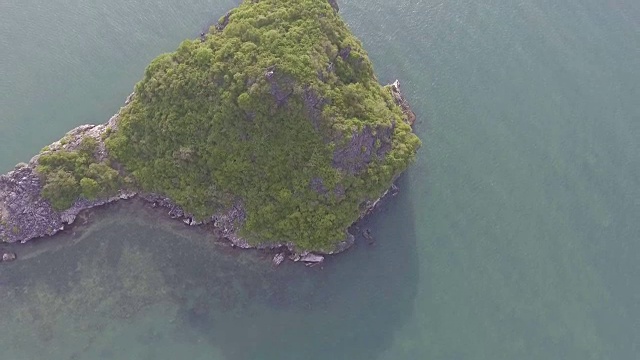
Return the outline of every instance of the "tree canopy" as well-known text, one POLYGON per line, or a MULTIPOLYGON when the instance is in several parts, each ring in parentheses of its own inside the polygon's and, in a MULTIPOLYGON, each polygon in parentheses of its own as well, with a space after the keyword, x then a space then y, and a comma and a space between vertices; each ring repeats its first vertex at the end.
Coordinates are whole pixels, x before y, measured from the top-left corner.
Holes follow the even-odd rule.
POLYGON ((37 170, 45 180, 41 195, 50 202, 53 208, 59 210, 68 209, 80 197, 90 200, 103 196, 109 196, 116 192, 121 185, 121 177, 118 172, 109 165, 109 161, 101 162, 97 161, 95 154, 98 145, 96 139, 88 136, 83 138, 76 150, 65 150, 51 151, 47 149, 39 156, 37 170))
MULTIPOLYGON (((252 242, 293 243, 300 250, 329 250, 346 237, 346 228, 358 218, 363 202, 377 198, 412 161, 420 144, 388 89, 379 84, 365 50, 327 0, 247 0, 227 15, 201 39, 184 41, 175 52, 161 55, 148 66, 131 102, 121 110, 118 128, 109 135, 107 146, 111 157, 123 166, 142 190, 156 192, 167 196, 200 219, 208 217, 238 202, 243 203, 247 216, 239 234, 252 242)), ((55 173, 57 183, 65 190, 74 180, 82 193, 92 197, 98 192, 100 181, 94 177, 80 178, 55 173)))

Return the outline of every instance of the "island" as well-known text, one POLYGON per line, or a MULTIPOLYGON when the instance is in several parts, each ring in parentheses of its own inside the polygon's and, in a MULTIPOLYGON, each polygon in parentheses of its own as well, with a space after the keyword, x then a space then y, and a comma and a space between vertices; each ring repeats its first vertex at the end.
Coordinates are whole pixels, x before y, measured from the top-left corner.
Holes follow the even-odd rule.
POLYGON ((168 214, 192 226, 209 224, 217 236, 241 248, 283 248, 295 261, 322 261, 322 255, 338 253, 352 246, 354 238, 347 229, 370 211, 414 159, 421 143, 412 128, 415 118, 397 83, 381 86, 363 46, 340 17, 335 0, 247 0, 227 14, 198 39, 184 41, 175 52, 164 54, 153 60, 120 111, 104 124, 79 126, 12 171, 0 177, 0 241, 14 243, 54 235, 73 222, 81 211, 135 196, 168 210, 168 214))

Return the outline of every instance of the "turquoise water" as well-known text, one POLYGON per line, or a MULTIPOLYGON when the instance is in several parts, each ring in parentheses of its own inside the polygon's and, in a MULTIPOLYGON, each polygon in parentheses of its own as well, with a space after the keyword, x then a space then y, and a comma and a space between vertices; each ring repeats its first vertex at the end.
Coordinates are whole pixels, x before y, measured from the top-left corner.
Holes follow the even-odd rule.
MULTIPOLYGON (((217 243, 206 232, 169 221, 137 203, 119 205, 91 214, 90 222, 60 236, 17 248, 21 261, 0 267, 0 346, 6 359, 445 359, 637 359, 640 353, 640 120, 640 3, 634 0, 523 0, 513 1, 342 0, 340 12, 368 49, 382 83, 399 78, 419 117, 417 131, 425 143, 418 160, 399 184, 403 191, 367 221, 378 238, 374 247, 361 242, 348 252, 331 259, 320 269, 288 264, 273 270, 265 253, 233 251, 217 243)), ((207 23, 235 5, 235 1, 188 0, 85 2, 52 0, 48 2, 0 0, 0 170, 5 172, 78 124, 103 122, 118 109, 151 58, 176 47, 181 39, 196 36, 207 23)))

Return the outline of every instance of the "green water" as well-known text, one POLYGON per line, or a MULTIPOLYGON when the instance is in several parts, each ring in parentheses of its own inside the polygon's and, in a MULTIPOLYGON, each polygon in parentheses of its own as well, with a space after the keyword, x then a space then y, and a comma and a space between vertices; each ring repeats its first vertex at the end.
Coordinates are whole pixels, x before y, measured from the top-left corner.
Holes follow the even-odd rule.
MULTIPOLYGON (((367 221, 378 239, 374 247, 360 241, 353 250, 328 260, 322 269, 288 264, 272 270, 266 253, 228 250, 203 231, 182 226, 135 202, 97 211, 87 223, 59 236, 17 248, 22 260, 0 267, 0 347, 3 359, 390 359, 636 359, 640 357, 640 60, 640 3, 635 0, 479 0, 342 0, 341 13, 365 44, 383 83, 399 78, 419 117, 417 131, 425 144, 415 165, 400 182, 401 193, 367 221)), ((78 124, 103 122, 118 109, 152 57, 176 47, 181 39, 196 36, 211 20, 224 14, 236 1, 191 0, 37 1, 0 1, 0 171, 7 171, 78 124)))

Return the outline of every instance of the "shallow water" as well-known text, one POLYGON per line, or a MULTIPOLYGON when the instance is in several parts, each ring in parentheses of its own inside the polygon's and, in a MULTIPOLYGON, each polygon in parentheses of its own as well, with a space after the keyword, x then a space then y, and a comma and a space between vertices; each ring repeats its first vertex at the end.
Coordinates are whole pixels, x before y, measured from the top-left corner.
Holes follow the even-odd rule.
MULTIPOLYGON (((341 13, 368 50, 382 83, 399 78, 420 119, 416 128, 425 145, 417 161, 400 183, 401 193, 367 221, 378 239, 374 247, 360 241, 354 249, 328 260, 322 269, 288 264, 272 270, 267 253, 229 250, 205 232, 168 219, 134 201, 91 213, 89 222, 61 235, 19 247, 20 261, 0 266, 0 347, 7 359, 411 359, 633 359, 640 353, 640 207, 640 93, 640 3, 634 0, 511 1, 342 0, 341 13)), ((83 2, 53 0, 49 2, 0 0, 0 170, 5 172, 78 124, 104 122, 118 109, 152 57, 175 48, 181 39, 193 37, 237 2, 231 1, 190 0, 83 2)))
MULTIPOLYGON (((87 214, 86 225, 80 225, 52 239, 16 248, 21 260, 3 267, 1 304, 14 304, 0 308, 0 315, 10 332, 0 340, 0 347, 10 354, 28 354, 30 358, 143 359, 173 359, 183 353, 194 359, 209 358, 216 353, 220 359, 299 359, 302 352, 340 358, 373 357, 390 344, 393 330, 407 320, 415 294, 417 277, 416 239, 407 235, 396 238, 393 244, 369 245, 364 241, 347 253, 331 259, 322 267, 307 268, 299 264, 286 263, 276 269, 271 267, 271 254, 254 251, 238 251, 216 240, 204 230, 191 228, 177 221, 163 219, 164 210, 150 208, 137 200, 87 214)), ((399 197, 387 200, 386 208, 369 220, 384 223, 384 212, 410 213, 399 206, 407 199, 399 197)), ((413 228, 411 216, 406 216, 403 226, 413 228)))

